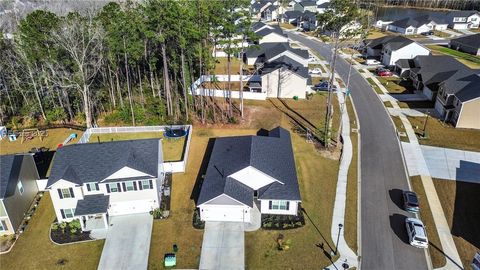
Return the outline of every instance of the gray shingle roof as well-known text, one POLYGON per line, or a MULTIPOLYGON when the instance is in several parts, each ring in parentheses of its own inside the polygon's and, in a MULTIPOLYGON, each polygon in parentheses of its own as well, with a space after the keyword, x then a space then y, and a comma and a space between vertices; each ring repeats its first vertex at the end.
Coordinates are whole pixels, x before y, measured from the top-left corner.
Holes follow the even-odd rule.
MULTIPOLYGON (((474 14, 479 14, 479 11, 473 10, 458 10, 454 11, 448 12, 446 16, 449 18, 453 19, 453 17, 468 17, 474 14)), ((458 23, 466 23, 464 22, 455 22, 458 23)))
POLYGON ((452 39, 451 41, 454 41, 463 45, 466 46, 473 48, 480 48, 480 33, 478 33, 476 34, 464 36, 457 38, 452 39))
POLYGON ((417 73, 421 76, 421 79, 424 85, 427 85, 430 89, 434 90, 438 87, 438 83, 446 80, 457 72, 458 70, 467 69, 467 67, 450 56, 437 55, 421 56, 419 55, 414 58, 414 62, 416 63, 416 67, 420 68, 417 73))
POLYGON ((406 28, 410 26, 417 28, 421 26, 429 23, 432 21, 433 21, 428 15, 424 15, 426 16, 422 16, 413 18, 408 17, 403 19, 397 20, 392 22, 391 25, 403 28, 406 28))
POLYGON ((263 37, 272 33, 275 33, 282 36, 286 36, 281 28, 275 26, 271 26, 271 28, 265 28, 255 33, 257 35, 261 37, 263 37))
POLYGON ((316 6, 316 1, 303 1, 299 3, 301 6, 305 7, 312 6, 316 6))
POLYGON ((258 199, 301 200, 296 172, 296 168, 293 153, 290 136, 289 132, 279 126, 269 132, 269 136, 244 136, 217 138, 215 141, 197 203, 198 206, 222 194, 226 194, 235 199, 247 205, 252 206, 253 202, 253 190, 249 187, 235 180, 228 177, 230 175, 249 166, 251 166, 280 181, 285 184, 275 182, 261 189, 258 199))
POLYGON ((103 180, 115 172, 126 166, 131 168, 157 177, 158 171, 158 163, 164 162, 158 160, 159 143, 160 139, 145 139, 141 140, 115 141, 99 143, 77 144, 65 146, 59 149, 56 153, 47 186, 48 187, 61 179, 67 180, 80 185, 87 182, 98 182, 103 180))
POLYGON ((77 201, 77 204, 75 210, 75 216, 79 216, 90 215, 95 214, 106 213, 108 208, 109 202, 109 195, 98 194, 96 195, 88 195, 84 196, 84 199, 80 200, 77 201))
POLYGON ((261 73, 262 75, 270 73, 282 67, 292 71, 293 72, 304 78, 309 78, 308 69, 309 68, 305 67, 287 56, 282 56, 270 62, 265 63, 262 69, 261 68, 261 73))
POLYGON ((302 12, 297 10, 292 10, 294 11, 286 11, 284 14, 284 18, 289 19, 296 18, 294 19, 301 17, 303 13, 302 12))
POLYGON ((480 71, 476 71, 468 69, 464 69, 462 70, 458 70, 456 73, 440 84, 445 86, 445 91, 449 94, 454 94, 459 100, 463 102, 478 98, 480 97, 480 77, 478 73, 480 71))
POLYGON ((254 32, 261 28, 268 25, 264 24, 266 23, 260 22, 255 22, 251 27, 254 32))
POLYGON ((384 44, 384 47, 389 49, 393 51, 400 49, 412 43, 414 43, 414 41, 404 37, 405 36, 396 36, 396 37, 391 39, 384 44))
POLYGON ((0 158, 0 199, 6 198, 14 194, 17 182, 21 168, 23 157, 23 155, 15 155, 1 155, 0 158))

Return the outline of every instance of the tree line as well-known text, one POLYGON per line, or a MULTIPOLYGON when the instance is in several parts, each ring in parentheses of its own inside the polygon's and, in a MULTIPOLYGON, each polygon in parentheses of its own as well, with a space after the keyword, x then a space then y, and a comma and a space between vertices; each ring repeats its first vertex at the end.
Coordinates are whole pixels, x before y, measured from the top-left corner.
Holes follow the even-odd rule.
POLYGON ((0 37, 0 122, 15 127, 21 124, 31 126, 40 123, 63 122, 84 124, 89 128, 102 118, 106 123, 159 124, 190 122, 194 117, 204 122, 232 121, 236 116, 229 99, 221 100, 206 96, 194 97, 188 94, 191 83, 202 74, 212 74, 217 61, 212 56, 212 47, 221 43, 228 55, 228 69, 230 73, 230 59, 240 51, 234 45, 238 43, 238 36, 248 37, 251 22, 248 15, 249 0, 214 1, 204 0, 149 0, 141 2, 128 1, 123 3, 110 2, 97 11, 71 12, 62 16, 43 10, 33 11, 19 22, 13 35, 0 37))
POLYGON ((476 0, 363 0, 360 2, 364 5, 375 4, 379 6, 391 6, 408 7, 421 8, 442 9, 465 10, 480 10, 480 1, 476 0))

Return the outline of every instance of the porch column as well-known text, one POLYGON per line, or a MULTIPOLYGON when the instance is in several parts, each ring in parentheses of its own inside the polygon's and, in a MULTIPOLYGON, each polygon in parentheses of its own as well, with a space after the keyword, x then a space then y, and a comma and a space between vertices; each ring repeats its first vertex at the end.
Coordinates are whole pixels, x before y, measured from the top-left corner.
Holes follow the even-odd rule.
POLYGON ((82 231, 83 231, 87 230, 85 228, 85 223, 84 225, 85 222, 83 220, 83 216, 80 216, 79 218, 81 226, 82 231))
POLYGON ((106 213, 105 213, 103 214, 102 215, 104 221, 105 227, 107 230, 108 228, 109 227, 106 213))

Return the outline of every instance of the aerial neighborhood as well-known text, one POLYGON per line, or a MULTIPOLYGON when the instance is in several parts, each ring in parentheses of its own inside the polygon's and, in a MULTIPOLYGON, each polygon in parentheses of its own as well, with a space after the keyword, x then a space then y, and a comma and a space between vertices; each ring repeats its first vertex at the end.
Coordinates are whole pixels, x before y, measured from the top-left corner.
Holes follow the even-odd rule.
POLYGON ((19 1, 0 2, 0 269, 228 269, 381 269, 480 269, 480 65, 480 4, 476 1, 247 0, 217 1, 202 0, 92 1, 19 1))

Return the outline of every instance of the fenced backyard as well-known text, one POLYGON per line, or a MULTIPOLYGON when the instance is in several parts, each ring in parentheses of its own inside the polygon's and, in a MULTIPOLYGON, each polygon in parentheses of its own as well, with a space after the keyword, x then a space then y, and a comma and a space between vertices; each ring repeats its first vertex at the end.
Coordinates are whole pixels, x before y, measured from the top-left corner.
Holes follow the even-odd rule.
POLYGON ((149 126, 127 127, 100 127, 87 129, 77 143, 97 143, 111 141, 126 140, 139 139, 156 138, 161 139, 163 152, 164 161, 163 166, 165 171, 171 173, 180 172, 184 172, 187 164, 189 147, 190 147, 191 135, 193 130, 191 125, 168 125, 163 126, 149 126), (186 136, 172 138, 170 137, 166 137, 164 134, 168 129, 173 130, 177 130, 182 129, 186 132, 186 136))
MULTIPOLYGON (((210 76, 206 75, 201 75, 191 86, 191 95, 199 95, 217 97, 240 99, 240 91, 236 90, 231 92, 231 97, 228 90, 224 89, 213 89, 208 86, 212 86, 212 82, 216 82, 223 86, 227 86, 224 82, 228 82, 228 75, 214 75, 210 76)), ((243 98, 249 100, 266 100, 267 96, 267 93, 261 92, 253 92, 243 91, 243 98)), ((241 79, 244 83, 245 87, 249 81, 254 82, 261 82, 261 79, 259 75, 243 75, 241 79)), ((238 89, 240 84, 240 75, 231 75, 230 80, 232 84, 232 89, 238 89), (238 86, 237 88, 233 87, 238 86)))

